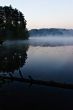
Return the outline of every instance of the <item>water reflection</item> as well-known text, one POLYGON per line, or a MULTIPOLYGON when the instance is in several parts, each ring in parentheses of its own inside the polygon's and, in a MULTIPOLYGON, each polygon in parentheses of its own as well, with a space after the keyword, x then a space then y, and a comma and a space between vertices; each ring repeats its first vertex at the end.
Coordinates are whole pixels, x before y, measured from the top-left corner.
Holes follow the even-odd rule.
POLYGON ((13 80, 5 78, 6 77, 8 76, 9 78, 13 78, 13 76, 16 70, 18 70, 18 74, 19 74, 21 78, 23 78, 22 73, 20 69, 22 66, 23 68, 24 63, 25 64, 27 57, 27 55, 28 45, 24 46, 26 45, 17 45, 5 46, 1 45, 3 46, 0 46, 0 88, 3 84, 11 82, 13 80), (4 76, 4 79, 3 77, 4 76))
POLYGON ((14 73, 15 70, 17 70, 21 71, 19 70, 21 66, 22 67, 24 65, 27 58, 27 54, 28 46, 22 45, 18 45, 14 46, 1 46, 0 49, 0 72, 6 73, 5 72, 9 73, 10 72, 14 73))
MULTIPOLYGON (((59 47, 42 47, 36 46, 38 47, 29 46, 29 49, 28 49, 28 45, 26 45, 22 43, 21 44, 17 43, 19 44, 8 45, 4 45, 0 46, 0 78, 1 84, 5 82, 3 81, 17 81, 24 82, 32 84, 45 85, 43 84, 47 85, 47 82, 49 86, 50 84, 51 83, 46 81, 52 81, 54 82, 50 85, 54 84, 56 87, 58 83, 59 87, 61 87, 59 86, 63 84, 64 87, 64 82, 67 83, 73 83, 73 77, 72 79, 73 73, 73 66, 70 65, 73 65, 72 58, 72 52, 73 46, 59 47), (28 59, 27 57, 28 54, 28 59), (27 58, 27 63, 26 61, 27 58), (26 51, 28 50, 28 52, 26 51), (26 62, 26 66, 25 64, 26 62), (43 82, 44 81, 46 82, 43 82), (59 83, 60 81, 60 84, 59 83), (55 84, 56 82, 56 85, 55 84)), ((73 88, 73 84, 72 87, 70 88, 73 88)), ((66 85, 67 87, 67 84, 66 85)))

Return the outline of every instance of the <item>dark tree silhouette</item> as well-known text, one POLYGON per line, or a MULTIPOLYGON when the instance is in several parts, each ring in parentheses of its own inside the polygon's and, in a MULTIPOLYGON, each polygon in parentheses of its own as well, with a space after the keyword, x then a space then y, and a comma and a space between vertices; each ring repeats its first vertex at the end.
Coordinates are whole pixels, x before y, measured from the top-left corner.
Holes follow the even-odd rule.
POLYGON ((24 63, 25 64, 27 57, 27 51, 29 47, 24 45, 17 45, 13 46, 8 46, 10 47, 6 46, 1 46, 0 49, 0 72, 6 73, 4 72, 11 73, 9 72, 13 73, 16 71, 14 70, 19 70, 20 72, 20 68, 23 67, 24 63))
POLYGON ((24 17, 22 12, 19 11, 15 8, 14 10, 10 4, 9 8, 8 6, 3 6, 5 7, 0 6, 0 40, 5 40, 9 39, 7 40, 14 39, 28 39, 29 36, 28 31, 26 27, 26 21, 24 17))

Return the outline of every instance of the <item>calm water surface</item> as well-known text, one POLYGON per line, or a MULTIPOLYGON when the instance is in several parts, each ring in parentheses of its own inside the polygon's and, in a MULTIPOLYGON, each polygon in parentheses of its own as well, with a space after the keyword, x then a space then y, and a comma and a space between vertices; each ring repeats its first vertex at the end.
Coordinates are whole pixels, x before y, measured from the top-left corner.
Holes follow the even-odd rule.
MULTIPOLYGON (((31 43, 18 43, 14 42, 12 43, 4 44, 4 45, 0 47, 0 74, 1 76, 26 78, 29 78, 29 74, 33 79, 38 80, 48 80, 56 81, 64 83, 73 83, 73 46, 71 45, 58 45, 54 46, 44 45, 31 45, 31 43)), ((6 80, 0 79, 0 106, 3 107, 7 107, 7 108, 12 106, 13 107, 28 107, 36 109, 46 109, 50 108, 52 109, 53 107, 57 109, 69 109, 73 107, 73 90, 70 90, 52 87, 48 87, 37 85, 33 85, 25 83, 10 80, 6 80)), ((32 43, 34 44, 34 42, 32 43)), ((40 43, 42 44, 42 42, 40 43)))
POLYGON ((25 73, 23 74, 27 76, 30 75, 34 78, 36 79, 51 80, 59 81, 64 82, 73 82, 73 46, 64 46, 64 47, 62 46, 58 47, 60 46, 54 47, 42 47, 38 46, 34 47, 35 46, 29 46, 29 48, 27 52, 27 57, 26 64, 20 69, 25 73))

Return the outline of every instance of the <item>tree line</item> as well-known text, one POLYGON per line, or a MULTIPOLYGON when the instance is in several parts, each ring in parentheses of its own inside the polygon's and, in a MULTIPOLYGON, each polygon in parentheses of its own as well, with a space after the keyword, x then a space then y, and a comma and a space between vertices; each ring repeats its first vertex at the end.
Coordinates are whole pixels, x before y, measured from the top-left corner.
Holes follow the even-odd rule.
POLYGON ((3 6, 5 7, 0 6, 0 39, 4 39, 2 40, 9 39, 27 39, 29 35, 28 32, 27 28, 26 27, 26 21, 22 12, 17 10, 16 7, 14 10, 11 5, 9 6, 3 6))

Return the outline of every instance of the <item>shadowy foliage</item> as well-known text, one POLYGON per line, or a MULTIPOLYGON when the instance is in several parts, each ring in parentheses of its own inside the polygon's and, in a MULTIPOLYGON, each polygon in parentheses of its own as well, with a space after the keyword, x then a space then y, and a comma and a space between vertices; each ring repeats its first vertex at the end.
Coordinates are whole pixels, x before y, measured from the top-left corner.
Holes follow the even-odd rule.
POLYGON ((26 27, 26 21, 24 17, 22 12, 18 11, 15 7, 15 9, 12 8, 12 6, 7 7, 9 6, 3 6, 5 7, 0 6, 0 40, 13 40, 17 39, 15 40, 20 39, 28 39, 29 36, 28 31, 26 27))
POLYGON ((21 66, 22 68, 23 66, 24 65, 27 58, 27 54, 28 46, 22 45, 17 45, 13 46, 8 46, 10 47, 6 46, 1 46, 0 49, 0 72, 6 73, 4 72, 10 73, 8 72, 14 73, 16 69, 17 70, 20 70, 21 66))

